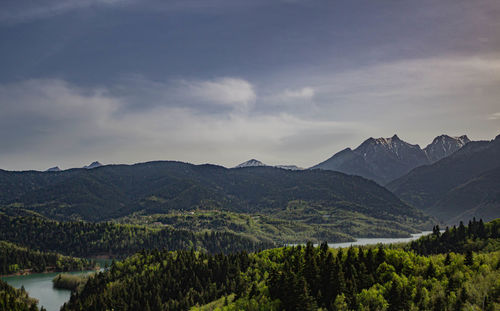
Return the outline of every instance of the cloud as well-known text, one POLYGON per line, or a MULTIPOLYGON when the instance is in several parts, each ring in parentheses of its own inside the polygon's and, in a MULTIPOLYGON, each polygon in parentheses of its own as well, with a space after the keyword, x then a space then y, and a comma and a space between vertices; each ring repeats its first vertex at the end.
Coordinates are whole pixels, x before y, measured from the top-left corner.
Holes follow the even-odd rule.
POLYGON ((123 99, 130 108, 140 110, 159 106, 164 107, 176 107, 187 108, 205 113, 210 112, 215 113, 233 111, 247 111, 252 108, 257 99, 257 94, 255 88, 252 83, 244 79, 235 77, 221 77, 209 80, 181 80, 153 81, 139 75, 131 75, 122 79, 111 88, 111 92, 117 96, 123 99))
MULTIPOLYGON (((258 113, 275 113, 286 112, 295 115, 312 115, 318 110, 315 101, 315 96, 316 92, 314 88, 307 86, 304 87, 290 87, 282 89, 275 87, 267 87, 266 91, 267 95, 259 97, 256 109, 258 113)), ((286 78, 281 81, 286 83, 286 78)))
POLYGON ((283 91, 274 90, 271 94, 266 100, 275 104, 280 105, 288 105, 292 104, 312 102, 314 98, 315 92, 314 88, 307 86, 306 87, 296 88, 288 88, 283 91))
POLYGON ((14 155, 26 152, 47 151, 59 149, 68 149, 75 148, 74 152, 79 152, 85 146, 80 142, 93 138, 104 138, 113 133, 107 132, 101 132, 101 130, 107 128, 109 120, 121 105, 118 100, 107 95, 101 89, 87 90, 81 89, 60 80, 45 79, 47 80, 28 80, 23 82, 0 85, 0 101, 1 105, 0 126, 0 141, 4 147, 0 153, 14 155))
MULTIPOLYGON (((256 104, 261 114, 283 112, 319 121, 334 120, 349 120, 366 125, 356 133, 365 132, 366 136, 389 137, 396 133, 413 143, 426 145, 436 136, 441 134, 460 135, 465 131, 474 139, 489 139, 499 130, 490 122, 484 122, 485 117, 498 112, 498 99, 500 95, 500 54, 487 54, 483 55, 442 55, 438 57, 406 59, 362 66, 341 71, 322 70, 310 71, 306 75, 304 69, 273 75, 273 81, 263 80, 258 86, 260 91, 269 95, 260 97, 256 104), (311 98, 297 96, 305 93, 306 86, 315 92, 311 98)), ((351 141, 344 145, 333 139, 327 141, 333 153, 347 146, 354 147, 364 139, 356 134, 351 141)))
POLYGON ((46 18, 65 13, 70 11, 92 7, 107 6, 131 3, 134 0, 46 0, 28 1, 6 0, 2 4, 2 9, 0 12, 0 21, 10 23, 15 23, 37 19, 46 18))
POLYGON ((491 113, 493 114, 489 115, 488 119, 491 120, 500 120, 500 112, 495 112, 497 113, 491 113))
POLYGON ((239 109, 247 109, 250 105, 254 103, 257 97, 253 86, 246 80, 235 78, 226 78, 228 77, 208 81, 192 82, 186 81, 182 82, 180 91, 184 94, 188 94, 195 100, 199 102, 207 102, 212 104, 230 106, 239 109))
POLYGON ((289 99, 298 99, 296 98, 305 99, 312 99, 315 93, 314 89, 310 87, 305 87, 300 89, 294 90, 286 90, 280 95, 284 98, 289 99))
POLYGON ((492 122, 484 122, 485 116, 499 119, 498 112, 500 58, 495 56, 483 57, 449 57, 400 61, 335 73, 318 72, 314 75, 275 75, 276 84, 263 80, 256 82, 236 77, 219 77, 208 80, 195 79, 187 80, 152 81, 140 76, 121 80, 111 87, 83 87, 58 79, 36 79, 0 85, 0 167, 9 169, 44 168, 56 165, 66 168, 80 166, 94 160, 106 163, 129 163, 152 160, 169 159, 198 163, 207 162, 231 166, 253 157, 270 164, 287 163, 308 167, 325 159, 345 147, 354 147, 368 136, 389 136, 395 133, 413 143, 426 144, 435 136, 444 133, 453 135, 462 134, 464 130, 474 139, 488 139, 498 131, 492 122))
POLYGON ((222 78, 208 81, 184 84, 187 98, 199 97, 229 105, 235 104, 238 109, 217 113, 205 113, 196 106, 186 107, 162 105, 149 106, 144 109, 130 109, 129 97, 113 95, 110 90, 103 88, 81 88, 64 81, 55 79, 40 79, 0 85, 0 100, 2 112, 0 116, 0 143, 4 146, 0 151, 0 167, 10 169, 42 168, 58 165, 65 168, 81 166, 89 161, 98 160, 105 163, 127 163, 163 159, 172 159, 200 163, 209 162, 231 166, 253 155, 271 163, 293 162, 307 167, 310 161, 292 161, 297 154, 305 158, 316 148, 304 149, 299 144, 293 145, 294 140, 304 140, 300 133, 336 133, 357 131, 361 125, 347 122, 325 121, 319 122, 284 112, 271 115, 254 115, 240 109, 257 97, 250 84, 241 80, 222 78))
POLYGON ((332 74, 321 74, 300 83, 306 83, 315 88, 315 105, 324 117, 335 115, 340 119, 351 119, 364 120, 369 124, 383 129, 383 135, 392 135, 394 131, 405 131, 411 139, 422 144, 427 143, 428 137, 445 132, 462 132, 465 124, 470 131, 484 138, 486 132, 495 131, 479 121, 486 115, 498 111, 498 98, 500 98, 500 55, 466 56, 446 56, 422 59, 410 59, 374 65, 332 74))
POLYGON ((144 9, 156 12, 173 12, 186 11, 209 12, 219 12, 226 9, 245 8, 260 4, 266 2, 261 0, 257 0, 250 2, 243 0, 167 0, 169 1, 155 0, 142 1, 134 0, 41 0, 33 1, 3 0, 0 15, 0 22, 9 23, 16 23, 48 18, 59 15, 78 10, 93 8, 112 7, 128 7, 133 10, 140 10, 144 9))

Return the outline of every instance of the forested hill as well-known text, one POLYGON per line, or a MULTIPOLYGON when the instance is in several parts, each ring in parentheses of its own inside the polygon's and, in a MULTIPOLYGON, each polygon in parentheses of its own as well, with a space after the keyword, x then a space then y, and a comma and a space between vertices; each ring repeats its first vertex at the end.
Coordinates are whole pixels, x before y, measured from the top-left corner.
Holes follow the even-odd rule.
POLYGON ((195 165, 177 162, 150 162, 134 165, 108 165, 89 170, 85 169, 75 169, 58 172, 16 172, 0 171, 0 185, 2 189, 0 196, 0 203, 4 206, 27 208, 56 219, 82 219, 94 221, 106 220, 128 215, 133 212, 140 211, 147 213, 164 213, 197 209, 215 209, 236 212, 273 214, 285 210, 291 202, 301 201, 324 210, 346 211, 361 214, 379 219, 389 220, 415 227, 429 222, 429 218, 417 210, 405 204, 389 191, 373 182, 362 178, 332 171, 314 170, 294 171, 269 167, 260 167, 229 169, 212 165, 195 165))
MULTIPOLYGON (((0 310, 11 311, 38 311, 37 300, 30 298, 26 292, 22 289, 16 289, 1 280, 0 281, 0 310)), ((42 307, 40 311, 44 311, 46 310, 42 307)))
POLYGON ((458 227, 449 228, 447 227, 445 231, 441 233, 438 226, 435 227, 432 234, 421 238, 409 244, 409 248, 421 254, 431 254, 455 252, 458 253, 463 253, 475 251, 489 251, 500 250, 500 218, 484 224, 482 220, 476 221, 475 218, 465 226, 461 221, 458 227))
POLYGON ((170 252, 162 251, 142 252, 112 266, 109 270, 90 279, 81 292, 74 293, 69 302, 62 310, 161 310, 272 310, 497 310, 500 306, 500 265, 500 252, 456 254, 424 256, 395 247, 370 247, 342 249, 329 249, 326 243, 316 248, 310 242, 304 247, 300 246, 267 250, 254 254, 211 255, 186 251, 170 252))
POLYGON ((57 253, 36 251, 4 241, 0 241, 0 275, 12 274, 22 272, 38 272, 55 271, 59 272, 68 271, 88 270, 96 268, 95 263, 85 259, 76 258, 67 256, 63 256, 57 253))
POLYGON ((150 228, 145 226, 129 225, 120 225, 109 223, 89 223, 80 221, 68 222, 59 222, 35 216, 9 216, 0 212, 0 240, 9 241, 32 249, 55 252, 67 255, 82 257, 92 257, 103 255, 122 258, 144 249, 164 248, 168 250, 189 249, 195 249, 215 253, 222 252, 226 253, 244 250, 251 251, 268 248, 275 246, 271 243, 260 242, 249 238, 225 232, 216 232, 194 233, 190 231, 167 228, 150 228))

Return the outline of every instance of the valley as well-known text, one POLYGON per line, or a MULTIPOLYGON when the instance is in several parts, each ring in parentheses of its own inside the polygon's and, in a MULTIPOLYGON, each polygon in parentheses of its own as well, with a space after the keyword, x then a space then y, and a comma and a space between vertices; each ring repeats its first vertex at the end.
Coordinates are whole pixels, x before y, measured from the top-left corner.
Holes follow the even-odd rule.
MULTIPOLYGON (((35 297, 40 299, 38 306, 49 310, 78 310, 118 308, 124 310, 234 310, 263 308, 267 310, 311 310, 394 309, 463 308, 476 306, 482 301, 492 310, 500 304, 500 296, 494 284, 498 274, 499 221, 482 222, 498 218, 497 196, 498 138, 488 142, 469 142, 460 148, 449 144, 442 158, 415 168, 385 186, 363 177, 319 168, 307 169, 267 166, 254 159, 231 169, 214 165, 200 165, 171 161, 159 161, 125 165, 96 165, 78 169, 16 172, 0 170, 0 259, 5 289, 0 292, 0 303, 14 305, 1 295, 19 295, 17 306, 23 310, 36 310, 35 297), (95 261, 79 258, 106 258, 114 260, 110 268, 89 277, 58 276, 59 272, 82 273, 99 268, 95 261), (56 274, 58 279, 54 286, 73 286, 71 290, 48 288, 56 274), (467 277, 457 280, 459 271, 466 271, 467 277), (295 299, 285 299, 289 292, 295 293, 295 299), (472 282, 483 284, 472 290, 472 282)), ((439 150, 438 145, 449 141, 448 136, 439 136, 427 150, 439 150)), ((423 150, 429 162, 431 152, 423 150)), ((371 151, 379 154, 380 146, 371 151)))
POLYGON ((500 311, 500 0, 346 1, 278 0, 0 0, 0 311, 500 311))

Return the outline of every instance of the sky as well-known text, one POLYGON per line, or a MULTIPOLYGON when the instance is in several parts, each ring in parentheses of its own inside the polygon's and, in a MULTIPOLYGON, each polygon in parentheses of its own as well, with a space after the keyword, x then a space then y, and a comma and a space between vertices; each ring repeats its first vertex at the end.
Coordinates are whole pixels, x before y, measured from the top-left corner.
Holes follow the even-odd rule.
POLYGON ((176 160, 198 164, 209 163, 232 167, 253 157, 271 165, 288 164, 309 168, 347 147, 356 147, 369 137, 389 137, 396 134, 403 140, 424 147, 440 134, 456 136, 466 134, 473 140, 490 140, 500 133, 500 2, 496 0, 419 0, 364 0, 168 0, 1 0, 0 8, 0 168, 8 170, 43 170, 56 165, 62 168, 80 167, 94 161, 106 164, 142 162, 156 160, 176 160))

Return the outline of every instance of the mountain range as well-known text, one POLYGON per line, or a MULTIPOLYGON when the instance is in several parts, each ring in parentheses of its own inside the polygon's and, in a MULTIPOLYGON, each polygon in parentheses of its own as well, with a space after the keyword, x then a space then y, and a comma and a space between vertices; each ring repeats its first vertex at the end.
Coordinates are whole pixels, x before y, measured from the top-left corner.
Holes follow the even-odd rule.
POLYGON ((451 155, 432 164, 419 167, 388 184, 387 187, 406 202, 447 223, 455 223, 461 220, 465 221, 474 216, 488 220, 499 217, 500 213, 500 135, 491 141, 482 141, 470 142, 462 148, 451 155))
POLYGON ((62 170, 57 166, 53 167, 52 167, 46 170, 46 172, 58 172, 62 170))
MULTIPOLYGON (((348 148, 308 170, 292 165, 269 166, 253 158, 231 169, 213 165, 194 165, 180 162, 160 161, 126 165, 103 165, 96 161, 83 168, 62 171, 57 167, 49 169, 49 173, 30 171, 18 172, 0 171, 0 207, 27 209, 58 220, 77 219, 96 221, 116 219, 139 213, 143 215, 172 213, 199 210, 221 211, 248 215, 235 217, 241 219, 254 214, 264 215, 269 222, 284 221, 307 223, 309 230, 323 230, 354 234, 356 226, 363 229, 357 236, 374 234, 373 228, 390 223, 400 233, 424 227, 432 220, 418 211, 422 211, 449 225, 475 217, 487 220, 500 216, 500 135, 491 141, 470 141, 467 136, 453 137, 445 135, 438 136, 424 148, 407 143, 395 135, 390 138, 369 138, 354 150, 348 148)), ((225 217, 217 214, 214 219, 225 217)))
POLYGON ((465 145, 470 141, 467 136, 453 137, 446 135, 442 135, 435 138, 428 146, 423 149, 418 145, 414 145, 401 140, 396 134, 390 138, 370 138, 363 142, 360 146, 355 149, 347 148, 337 153, 330 158, 312 167, 314 169, 332 170, 360 176, 373 180, 383 185, 406 174, 413 169, 420 166, 431 164, 454 153, 465 145))
MULTIPOLYGON (((96 168, 102 166, 101 162, 95 161, 88 165, 82 167, 86 169, 91 169, 96 168)), ((58 167, 59 166, 54 166, 56 167, 52 167, 44 171, 47 172, 58 172, 63 170, 58 167)))
MULTIPOLYGON (((233 168, 236 168, 255 167, 270 166, 258 160, 254 159, 250 159, 250 160, 243 162, 233 168)), ((295 165, 274 165, 276 166, 271 166, 273 167, 290 170, 302 170, 304 169, 295 165)))
POLYGON ((220 166, 210 165, 196 165, 180 162, 161 161, 129 165, 107 165, 92 169, 74 169, 50 173, 30 171, 20 172, 0 171, 0 186, 3 190, 0 199, 0 207, 29 210, 57 220, 79 219, 93 221, 111 220, 137 213, 148 215, 160 213, 164 214, 190 211, 209 210, 265 216, 272 222, 277 220, 306 225, 318 234, 325 233, 325 239, 333 232, 365 236, 403 235, 429 227, 433 220, 418 210, 406 204, 382 186, 361 177, 326 170, 299 170, 295 171, 265 166, 228 169, 220 166))

